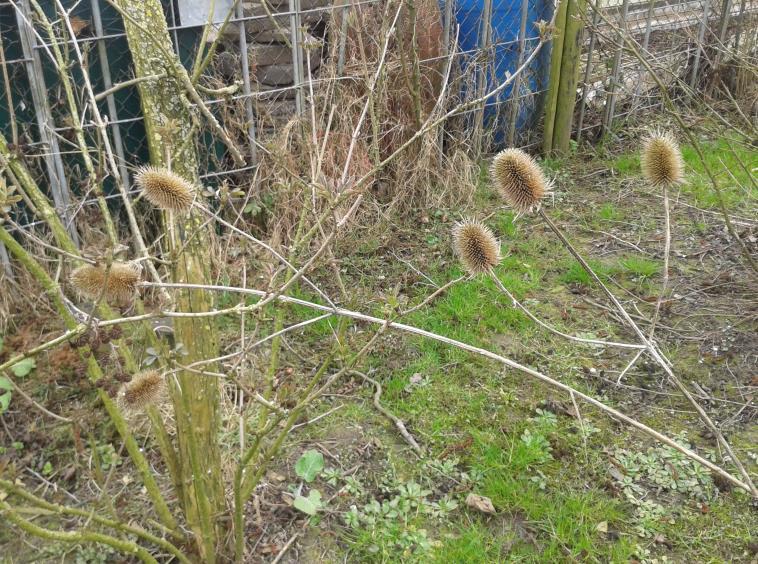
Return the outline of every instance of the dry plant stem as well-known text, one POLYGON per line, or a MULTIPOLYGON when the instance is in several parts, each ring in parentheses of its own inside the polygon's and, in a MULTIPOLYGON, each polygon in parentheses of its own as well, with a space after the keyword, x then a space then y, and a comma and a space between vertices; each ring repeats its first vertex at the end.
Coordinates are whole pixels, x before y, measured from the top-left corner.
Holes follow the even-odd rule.
POLYGON ((130 541, 122 540, 112 536, 90 531, 62 531, 43 528, 23 518, 5 501, 0 501, 0 509, 5 518, 24 532, 46 540, 71 543, 100 543, 111 547, 119 551, 136 557, 143 562, 151 564, 158 564, 157 560, 150 555, 145 549, 130 541))
MULTIPOLYGON (((62 293, 59 286, 13 237, 0 225, 0 241, 8 250, 25 268, 40 285, 63 320, 68 330, 84 333, 86 325, 79 329, 79 325, 66 307, 62 299, 62 293)), ((86 363, 88 375, 91 381, 95 382, 101 378, 103 374, 101 369, 88 346, 84 346, 77 349, 80 358, 86 363)), ((37 353, 44 349, 38 347, 37 353)))
MULTIPOLYGON (((528 68, 544 46, 551 38, 547 35, 541 35, 539 43, 514 73, 494 89, 479 98, 459 104, 444 114, 433 120, 435 113, 442 103, 442 96, 438 97, 435 111, 431 112, 424 125, 391 154, 352 184, 350 189, 341 192, 327 209, 323 211, 316 222, 302 238, 301 244, 306 244, 319 231, 320 227, 348 197, 358 194, 357 203, 362 197, 361 191, 368 182, 380 171, 416 142, 420 138, 452 117, 458 114, 478 105, 492 97, 497 95, 510 85, 516 78, 528 68)), ((347 160, 343 170, 342 181, 346 181, 352 152, 368 107, 366 106, 354 131, 347 160)), ((372 83, 375 87, 380 73, 376 73, 372 83)), ((453 65, 448 65, 445 84, 453 65)), ((554 22, 555 14, 547 26, 549 30, 554 22)), ((382 62, 385 56, 383 52, 382 62)), ((345 217, 349 217, 349 212, 345 217)))
MULTIPOLYGON (((133 240, 140 258, 145 259, 147 269, 154 281, 159 282, 161 278, 152 262, 134 213, 133 207, 126 188, 126 178, 121 178, 120 170, 113 150, 105 121, 100 112, 89 75, 88 67, 84 60, 78 41, 73 41, 73 46, 81 70, 86 93, 90 101, 89 108, 94 122, 100 134, 101 140, 105 149, 106 161, 121 196, 122 203, 128 219, 133 240)), ((69 17, 63 17, 68 28, 70 37, 76 37, 69 17)), ((55 0, 62 14, 64 10, 60 0, 55 0)), ((166 73, 159 73, 151 76, 164 77, 166 73)), ((163 298, 169 298, 165 294, 163 298)))
MULTIPOLYGON (((739 480, 715 464, 703 458, 694 452, 655 430, 592 397, 585 394, 565 384, 498 354, 415 327, 340 308, 334 310, 327 306, 288 296, 281 295, 276 298, 279 302, 295 304, 336 315, 376 324, 386 325, 390 328, 424 337, 456 347, 491 359, 541 380, 551 386, 567 392, 573 392, 575 396, 634 427, 664 444, 671 447, 704 466, 740 488, 752 493, 752 488, 746 483, 739 480)), ((251 289, 245 289, 223 286, 204 286, 177 284, 164 284, 166 288, 177 287, 182 288, 186 287, 203 288, 210 291, 220 291, 235 292, 262 297, 269 296, 266 291, 251 289)), ((128 317, 120 322, 131 322, 128 317)), ((104 322, 106 326, 114 322, 104 322)))
MULTIPOLYGON (((165 166, 189 181, 199 184, 197 176, 196 132, 193 126, 191 108, 186 95, 199 97, 173 49, 162 6, 158 0, 117 0, 111 3, 122 16, 136 76, 147 76, 166 71, 172 78, 156 82, 143 82, 138 85, 143 112, 151 163, 156 166, 165 166)), ((193 533, 202 561, 212 563, 221 547, 222 527, 220 519, 225 506, 218 430, 220 425, 219 400, 219 383, 216 379, 200 378, 190 371, 181 371, 171 379, 170 393, 176 417, 176 436, 178 459, 184 493, 182 506, 188 524, 193 533)), ((175 216, 164 214, 169 252, 172 256, 171 279, 177 282, 206 283, 211 277, 213 231, 195 211, 175 216)), ((196 316, 212 309, 211 296, 197 290, 178 293, 174 301, 176 311, 193 314, 174 320, 175 341, 183 343, 187 363, 218 356, 217 332, 213 320, 196 316)), ((215 127, 221 128, 211 114, 215 127)))
POLYGON ((170 553, 180 562, 184 564, 189 564, 190 562, 179 549, 169 542, 148 532, 141 528, 131 526, 122 522, 100 516, 94 511, 87 511, 49 502, 27 491, 20 486, 7 480, 0 479, 0 489, 19 497, 47 511, 62 515, 67 515, 85 518, 98 524, 118 531, 122 533, 136 536, 170 553))
POLYGON ((365 381, 373 385, 375 389, 373 397, 373 403, 376 409, 391 421, 392 421, 405 441, 419 454, 423 452, 421 447, 414 438, 408 431, 403 421, 388 410, 380 403, 382 392, 382 387, 380 383, 361 372, 352 369, 351 373, 360 377, 365 381))
POLYGON ((177 531, 177 524, 156 482, 149 464, 140 449, 118 408, 104 389, 98 389, 98 395, 122 439, 129 454, 140 475, 144 485, 151 499, 160 520, 167 528, 173 531, 177 531))
POLYGON ((672 371, 669 361, 663 356, 637 325, 615 296, 600 279, 589 265, 568 240, 562 232, 545 213, 541 208, 538 213, 567 249, 587 273, 601 288, 608 298, 612 302, 627 324, 637 335, 641 342, 646 345, 646 350, 661 367, 698 413, 701 419, 728 453, 731 459, 742 475, 749 492, 758 499, 758 493, 749 475, 739 459, 735 455, 731 446, 725 439, 720 431, 697 401, 691 394, 687 388, 672 371))
MULTIPOLYGON (((289 261, 269 245, 233 225, 222 218, 217 214, 205 207, 196 203, 195 208, 200 210, 216 221, 244 238, 265 249, 281 262, 289 269, 295 273, 299 272, 289 261)), ((303 282, 309 286, 330 305, 334 305, 330 298, 317 286, 305 276, 302 276, 303 282)))
POLYGON ((273 420, 267 422, 261 417, 253 445, 243 455, 235 471, 233 494, 234 494, 234 536, 236 561, 242 563, 244 556, 244 530, 243 521, 244 505, 261 479, 268 466, 269 460, 278 453, 284 440, 306 406, 308 397, 331 363, 340 345, 341 340, 344 336, 347 326, 345 319, 338 329, 339 335, 328 354, 314 374, 301 396, 307 399, 298 403, 285 418, 285 413, 277 412, 273 420), (261 455, 262 440, 284 420, 283 427, 271 446, 261 455), (252 461, 257 458, 258 462, 258 467, 252 476, 246 474, 252 461))
POLYGON ((514 307, 518 308, 531 320, 550 332, 562 337, 573 341, 605 347, 613 347, 629 349, 639 349, 643 350, 647 349, 647 345, 642 345, 614 342, 583 338, 566 334, 543 322, 522 305, 501 282, 494 271, 490 270, 490 275, 498 288, 502 292, 510 299, 514 307))
POLYGON ((18 133, 18 128, 15 111, 15 105, 13 101, 11 84, 5 56, 5 48, 2 35, 0 32, 0 67, 2 70, 4 87, 7 105, 9 114, 11 131, 11 138, 14 144, 17 145, 19 140, 18 133))
MULTIPOLYGON (((167 69, 182 88, 185 93, 195 105, 211 128, 226 146, 237 166, 245 166, 246 162, 235 142, 229 136, 225 129, 219 124, 198 93, 187 71, 171 50, 166 48, 158 38, 141 22, 128 12, 138 0, 105 0, 118 11, 125 21, 141 31, 148 42, 162 53, 161 62, 167 65, 167 69)), ((192 109, 186 97, 181 96, 177 100, 188 110, 192 109)), ((157 18, 163 18, 163 15, 153 14, 157 18)), ((140 4, 145 0, 139 0, 140 4)))
MULTIPOLYGON (((43 406, 38 403, 21 388, 16 383, 6 372, 5 377, 10 383, 14 390, 18 394, 31 405, 42 413, 52 418, 64 423, 69 424, 74 423, 71 419, 58 415, 48 410, 43 406)), ((0 373, 3 373, 2 369, 0 369, 0 373)))
POLYGON ((464 275, 450 281, 440 287, 421 302, 415 306, 403 311, 399 317, 403 317, 412 313, 424 307, 433 301, 440 295, 446 292, 452 286, 466 279, 468 277, 464 275))
POLYGON ((669 266, 671 243, 670 207, 668 188, 665 184, 663 190, 664 214, 664 259, 661 288, 660 293, 656 301, 656 304, 649 331, 648 338, 653 341, 656 325, 659 317, 661 306, 666 296, 669 280, 669 266))
POLYGON ((374 93, 378 82, 383 70, 389 45, 394 33, 398 19, 402 9, 403 2, 399 2, 393 21, 387 33, 378 64, 377 69, 373 76, 366 95, 366 103, 365 103, 353 132, 344 165, 340 180, 342 185, 346 184, 355 147, 359 138, 361 129, 366 117, 368 111, 374 100, 374 93))
POLYGON ((616 384, 620 384, 622 380, 624 375, 630 370, 645 351, 643 350, 639 350, 632 359, 627 365, 620 373, 616 381, 616 384))
MULTIPOLYGON (((208 34, 213 24, 212 18, 215 10, 209 10, 209 15, 208 22, 204 28, 203 34, 193 68, 191 78, 193 84, 197 84, 202 74, 211 62, 219 44, 224 36, 228 26, 240 0, 234 0, 227 13, 224 20, 216 31, 216 36, 203 57, 204 47, 207 41, 208 34)), ((238 25, 244 26, 246 22, 239 22, 238 25)))
POLYGON ((278 564, 292 545, 297 538, 299 537, 300 533, 296 531, 279 552, 276 557, 270 564, 278 564))
MULTIPOLYGON (((77 145, 86 171, 95 194, 111 245, 114 249, 118 244, 118 237, 116 228, 106 202, 103 188, 90 154, 90 150, 85 139, 76 99, 67 64, 59 45, 58 39, 51 23, 37 0, 31 0, 38 18, 47 33, 52 49, 56 69, 60 78, 77 145)), ((67 15, 63 11, 63 20, 68 21, 67 15)), ((72 35, 75 44, 76 35, 72 35)), ((31 28, 31 22, 26 22, 31 28)), ((70 28, 66 31, 71 33, 70 28)))
POLYGON ((94 102, 101 102, 120 90, 134 86, 141 82, 150 81, 154 81, 166 78, 167 74, 165 73, 159 73, 159 74, 142 77, 139 77, 123 81, 114 85, 110 88, 99 93, 94 96, 94 102))
POLYGON ((10 150, 6 138, 0 133, 0 162, 10 170, 24 192, 33 203, 37 213, 45 222, 53 234, 58 245, 68 252, 76 255, 80 253, 73 243, 60 218, 22 161, 10 150))
POLYGON ((147 414, 152 426, 153 434, 158 445, 164 462, 165 463, 176 494, 179 500, 184 500, 184 490, 181 478, 181 473, 176 451, 166 429, 163 419, 158 410, 154 405, 149 405, 146 410, 147 414))
MULTIPOLYGON (((10 152, 5 138, 0 133, 0 162, 9 168, 14 178, 18 181, 19 185, 34 204, 37 214, 46 224, 52 233, 57 245, 69 255, 75 257, 81 257, 80 253, 53 207, 25 166, 17 157, 10 152)), ((123 359, 127 369, 132 370, 136 367, 130 348, 119 338, 118 343, 119 352, 123 359)), ((108 319, 114 319, 116 315, 107 304, 101 303, 99 309, 101 315, 108 319)), ((32 259, 30 263, 25 263, 24 266, 31 267, 37 262, 32 259)), ((75 264, 81 264, 85 262, 82 258, 77 258, 75 264)), ((159 276, 156 281, 160 282, 159 276)), ((42 274, 46 275, 43 269, 42 274)))
MULTIPOLYGON (((592 0, 587 1, 592 8, 612 30, 622 38, 628 50, 645 68, 650 76, 656 83, 665 106, 698 155, 699 160, 714 189, 718 204, 727 229, 732 239, 737 242, 742 256, 754 273, 758 273, 758 267, 745 243, 736 234, 718 182, 706 160, 697 138, 686 124, 677 110, 668 94, 668 90, 656 71, 645 56, 641 54, 637 47, 637 43, 628 33, 622 33, 616 25, 598 7, 597 3, 592 0)), ((754 494, 758 496, 758 490, 754 490, 754 494)))

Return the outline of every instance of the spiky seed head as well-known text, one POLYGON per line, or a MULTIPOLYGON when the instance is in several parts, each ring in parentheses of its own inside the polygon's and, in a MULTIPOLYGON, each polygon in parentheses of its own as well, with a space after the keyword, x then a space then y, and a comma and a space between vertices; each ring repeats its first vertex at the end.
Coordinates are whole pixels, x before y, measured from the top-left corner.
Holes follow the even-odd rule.
POLYGON ((494 157, 491 166, 490 173, 494 184, 507 204, 516 210, 518 216, 539 208, 541 200, 551 189, 551 184, 534 158, 520 149, 510 148, 504 150, 494 157))
POLYGON ((656 131, 644 138, 641 157, 641 166, 644 177, 653 187, 666 186, 671 186, 682 183, 684 179, 684 164, 680 149, 674 137, 668 132, 656 131))
POLYGON ((485 273, 499 264, 501 259, 499 242, 491 230, 483 224, 475 220, 464 220, 455 225, 452 232, 454 248, 466 271, 473 275, 485 273))
POLYGON ((143 411, 148 405, 152 405, 158 403, 163 399, 166 389, 166 381, 164 376, 157 370, 148 370, 134 375, 129 382, 123 384, 118 393, 118 402, 122 409, 128 412, 134 412, 143 411))
POLYGON ((141 277, 141 266, 131 263, 113 262, 109 267, 102 265, 85 265, 74 270, 70 277, 72 285, 83 295, 92 300, 103 298, 106 302, 120 304, 130 303, 137 292, 137 286, 141 277))
POLYGON ((191 182, 165 168, 146 166, 138 170, 135 180, 147 200, 156 207, 166 211, 180 212, 188 210, 192 204, 194 196, 195 188, 191 182))

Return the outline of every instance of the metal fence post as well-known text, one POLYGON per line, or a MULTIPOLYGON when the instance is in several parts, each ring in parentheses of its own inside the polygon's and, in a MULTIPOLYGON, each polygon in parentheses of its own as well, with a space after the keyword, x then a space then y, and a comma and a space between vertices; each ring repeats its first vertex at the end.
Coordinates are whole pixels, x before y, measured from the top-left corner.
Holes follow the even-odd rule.
POLYGON ((257 164, 257 145, 256 136, 255 117, 253 106, 248 47, 245 27, 243 6, 241 2, 237 2, 235 8, 235 15, 237 19, 241 20, 239 24, 239 33, 240 59, 242 68, 243 92, 245 96, 244 104, 247 123, 248 138, 251 160, 251 164, 257 164))
POLYGON ((293 86, 296 90, 296 111, 297 115, 301 115, 305 109, 303 86, 304 85, 302 59, 302 45, 300 29, 301 25, 301 17, 300 0, 288 0, 288 5, 290 13, 290 37, 292 53, 293 75, 293 86))
MULTIPOLYGON (((476 97, 479 98, 485 95, 488 82, 488 70, 490 66, 491 27, 492 7, 492 0, 485 0, 481 20, 479 43, 479 48, 484 54, 482 68, 478 70, 476 97)), ((474 137, 475 151, 477 155, 483 150, 484 122, 484 118, 487 102, 485 101, 481 103, 481 108, 477 110, 474 132, 474 137)))
POLYGON ((739 23, 735 34, 735 38, 734 51, 738 53, 741 38, 742 30, 744 24, 743 20, 746 7, 747 0, 742 0, 740 6, 740 10, 738 16, 739 23))
POLYGON ((580 105, 580 111, 578 119, 576 135, 577 143, 581 140, 586 105, 586 101, 589 91, 588 83, 590 79, 592 66, 592 61, 596 39, 596 30, 599 19, 599 7, 593 4, 593 14, 592 27, 590 33, 590 38, 587 55, 587 58, 583 80, 582 95, 580 105))
MULTIPOLYGON (((520 106, 519 102, 522 78, 521 72, 515 79, 511 96, 511 104, 507 140, 508 146, 513 146, 515 134, 516 124, 519 114, 520 106)), ((526 25, 528 13, 529 0, 522 0, 521 5, 521 14, 518 39, 518 56, 517 69, 521 67, 525 58, 526 25)))
POLYGON ((21 0, 16 7, 16 15, 24 58, 28 60, 26 67, 40 139, 45 150, 44 158, 54 204, 73 241, 79 247, 79 238, 69 208, 71 201, 71 197, 57 138, 54 133, 55 126, 48 100, 42 65, 37 46, 36 36, 30 26, 32 21, 31 8, 28 0, 21 0))
POLYGON ((618 44, 614 58, 610 88, 607 102, 606 113, 603 120, 602 135, 605 136, 610 130, 614 118, 616 98, 623 48, 624 35, 627 21, 629 0, 623 0, 621 22, 619 25, 618 44))
MULTIPOLYGON (((346 0, 342 0, 346 3, 341 9, 340 32, 338 51, 337 75, 342 76, 345 64, 346 46, 348 27, 348 14, 349 6, 346 0)), ((354 0, 350 0, 351 4, 354 0)))
MULTIPOLYGON (((646 25, 641 48, 641 53, 643 56, 647 53, 652 26, 652 17, 655 5, 655 0, 650 0, 646 16, 646 25)), ((640 75, 640 80, 637 81, 633 97, 633 103, 639 95, 642 81, 641 78, 644 72, 646 72, 641 62, 638 67, 640 75)))
MULTIPOLYGON (((119 162, 119 170, 122 178, 123 186, 129 187, 129 176, 122 139, 120 126, 118 123, 118 114, 114 94, 109 94, 106 99, 108 110, 108 114, 110 122, 109 126, 113 136, 114 146, 119 162)), ((91 0, 92 16, 97 38, 97 42, 98 56, 103 77, 103 84, 105 89, 109 90, 113 85, 106 45, 102 37, 104 37, 104 30, 101 16, 99 0, 91 0)))
POLYGON ((703 43, 708 22, 708 16, 710 9, 710 0, 705 0, 702 18, 698 31, 696 51, 689 83, 689 88, 690 90, 687 95, 688 99, 693 94, 699 69, 700 58, 703 51, 703 43))
POLYGON ((11 281, 15 280, 14 274, 11 265, 9 256, 6 248, 4 243, 0 243, 0 264, 2 264, 5 275, 11 281))

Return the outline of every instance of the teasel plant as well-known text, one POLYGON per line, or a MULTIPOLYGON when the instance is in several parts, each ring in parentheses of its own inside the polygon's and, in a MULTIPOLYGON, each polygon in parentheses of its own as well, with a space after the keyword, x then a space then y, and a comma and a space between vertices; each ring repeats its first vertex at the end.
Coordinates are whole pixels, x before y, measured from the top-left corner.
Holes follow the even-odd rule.
MULTIPOLYGON (((509 148, 497 154, 494 158, 490 169, 491 181, 502 197, 506 205, 511 207, 521 216, 531 213, 538 215, 582 268, 601 289, 629 328, 633 331, 644 348, 636 352, 622 374, 626 373, 643 354, 647 353, 663 370, 669 379, 691 404, 700 418, 717 439, 739 471, 754 496, 758 492, 749 474, 720 430, 697 400, 673 370, 673 366, 649 335, 645 334, 613 293, 545 211, 541 201, 552 189, 551 183, 535 159, 519 148, 509 148)), ((678 148, 667 138, 663 142, 659 136, 654 144, 655 152, 649 156, 653 161, 646 172, 651 174, 650 179, 675 185, 682 180, 682 167, 678 148)))
POLYGON ((660 293, 657 299, 648 335, 652 341, 662 304, 666 298, 669 280, 669 266, 671 247, 671 217, 669 191, 673 188, 684 183, 684 161, 678 143, 671 133, 666 131, 653 131, 646 136, 643 141, 640 162, 643 176, 647 183, 654 189, 661 189, 664 207, 664 242, 662 283, 660 293))
MULTIPOLYGON (((70 342, 81 356, 92 382, 99 382, 97 394, 122 440, 153 506, 158 523, 147 520, 138 527, 88 510, 47 502, 13 480, 0 480, 0 489, 9 496, 0 501, 0 511, 15 526, 29 534, 70 543, 101 542, 147 563, 157 559, 147 545, 182 562, 245 561, 249 557, 245 524, 248 503, 293 432, 314 402, 344 377, 359 374, 362 361, 385 333, 392 331, 436 341, 491 360, 581 400, 691 458, 742 489, 751 490, 747 483, 663 434, 587 394, 506 357, 402 322, 403 318, 431 303, 467 276, 454 278, 405 310, 389 302, 381 317, 346 308, 352 301, 336 264, 334 244, 351 225, 376 174, 407 150, 437 133, 448 118, 474 108, 503 91, 527 68, 550 38, 546 35, 513 75, 481 97, 448 107, 445 95, 454 56, 447 63, 443 90, 432 111, 417 116, 420 127, 389 156, 374 155, 371 170, 356 178, 351 177, 358 140, 369 127, 375 132, 374 94, 383 88, 387 53, 402 6, 390 11, 375 73, 368 77, 367 95, 360 109, 334 189, 320 203, 301 207, 291 242, 281 251, 227 220, 204 199, 195 142, 199 123, 215 134, 237 164, 244 153, 205 105, 198 82, 215 44, 199 55, 190 73, 178 62, 157 0, 113 0, 124 21, 126 37, 132 51, 148 136, 149 164, 137 170, 133 186, 121 174, 86 66, 67 13, 57 2, 63 38, 69 40, 71 59, 57 69, 63 75, 75 64, 83 74, 83 100, 102 146, 86 148, 87 138, 75 132, 77 147, 94 153, 116 186, 129 226, 131 261, 114 251, 119 245, 118 230, 106 230, 109 251, 96 258, 84 257, 22 160, 0 136, 0 158, 49 230, 55 243, 46 247, 77 275, 67 278, 95 305, 82 313, 66 296, 65 287, 1 224, 0 240, 38 283, 64 324, 64 333, 0 364, 0 373, 26 358, 70 342), (285 336, 324 320, 336 320, 330 341, 293 391, 276 385, 283 366, 285 336), (244 265, 238 285, 214 283, 213 259, 219 246, 215 229, 233 234, 236 242, 261 250, 272 263, 271 272, 252 272, 244 265), (88 340, 93 334, 123 328, 125 336, 112 342, 127 381, 112 398, 107 390, 108 366, 99 361, 88 340), (146 413, 173 491, 161 491, 156 474, 164 469, 147 462, 127 418, 136 413, 146 413), (17 502, 82 520, 82 530, 67 531, 38 526, 12 505, 17 502), (134 187, 162 218, 155 241, 147 241, 131 192, 134 187), (239 319, 239 347, 231 352, 219 350, 216 321, 222 317, 239 319), (315 265, 330 267, 341 298, 333 300, 308 277, 315 265), (221 383, 235 387, 234 415, 222 420, 221 383), (224 424, 235 425, 240 444, 223 452, 219 439, 224 424), (158 339, 148 323, 167 319, 173 327, 173 344, 158 339), (286 308, 294 305, 312 310, 319 315, 287 325, 286 308), (322 303, 293 297, 290 292, 300 283, 316 293, 322 303), (147 345, 157 352, 156 365, 146 366, 137 361, 147 345), (250 358, 266 344, 259 380, 250 358), (351 322, 373 328, 358 342, 350 330, 351 322), (222 308, 215 299, 220 293, 239 297, 238 303, 222 308), (159 293, 158 306, 149 310, 141 298, 150 291, 159 293), (260 335, 268 305, 274 310, 271 331, 260 335), (112 308, 121 298, 129 302, 127 312, 112 308), (173 417, 173 429, 163 419, 163 409, 173 417), (143 267, 138 276, 130 269, 135 263, 143 267), (261 289, 248 286, 263 279, 261 289), (114 287, 113 275, 124 275, 114 287)), ((474 220, 456 228, 457 246, 468 275, 491 275, 500 261, 500 247, 491 231, 474 220)), ((292 174, 289 181, 321 198, 318 186, 326 143, 313 139, 309 153, 310 181, 292 174)), ((36 11, 49 43, 61 43, 46 14, 36 11)), ((424 446, 403 434, 410 447, 423 456, 424 446)), ((549 190, 545 189, 523 213, 530 213, 549 190)), ((110 212, 95 192, 99 212, 105 216, 110 212)), ((69 107, 81 103, 77 96, 65 96, 69 107)), ((313 109, 310 130, 314 136, 318 129, 313 109)), ((53 49, 47 55, 55 62, 61 59, 53 49)))
POLYGON ((471 278, 486 274, 492 279, 499 291, 508 297, 512 305, 541 327, 554 334, 572 341, 603 347, 615 347, 623 349, 630 349, 645 350, 645 345, 606 341, 579 337, 567 334, 541 320, 528 309, 510 292, 497 275, 495 270, 501 261, 501 244, 492 231, 482 223, 471 219, 465 219, 454 226, 452 232, 453 247, 465 270, 471 278))

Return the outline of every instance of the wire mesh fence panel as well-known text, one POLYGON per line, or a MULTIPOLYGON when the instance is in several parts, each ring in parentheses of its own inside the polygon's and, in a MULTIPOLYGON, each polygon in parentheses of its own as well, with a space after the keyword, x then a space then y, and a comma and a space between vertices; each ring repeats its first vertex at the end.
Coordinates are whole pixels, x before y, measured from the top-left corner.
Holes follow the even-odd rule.
MULTIPOLYGON (((576 128, 577 138, 594 139, 644 112, 661 107, 660 87, 664 87, 671 98, 686 100, 696 95, 709 92, 722 55, 732 57, 739 52, 740 34, 755 37, 755 16, 758 12, 758 1, 746 0, 738 5, 728 0, 635 1, 631 0, 613 0, 594 5, 587 18, 579 86, 576 128), (629 49, 631 43, 655 72, 649 72, 646 65, 629 49)), ((748 51, 748 55, 754 59, 756 54, 748 51)))

